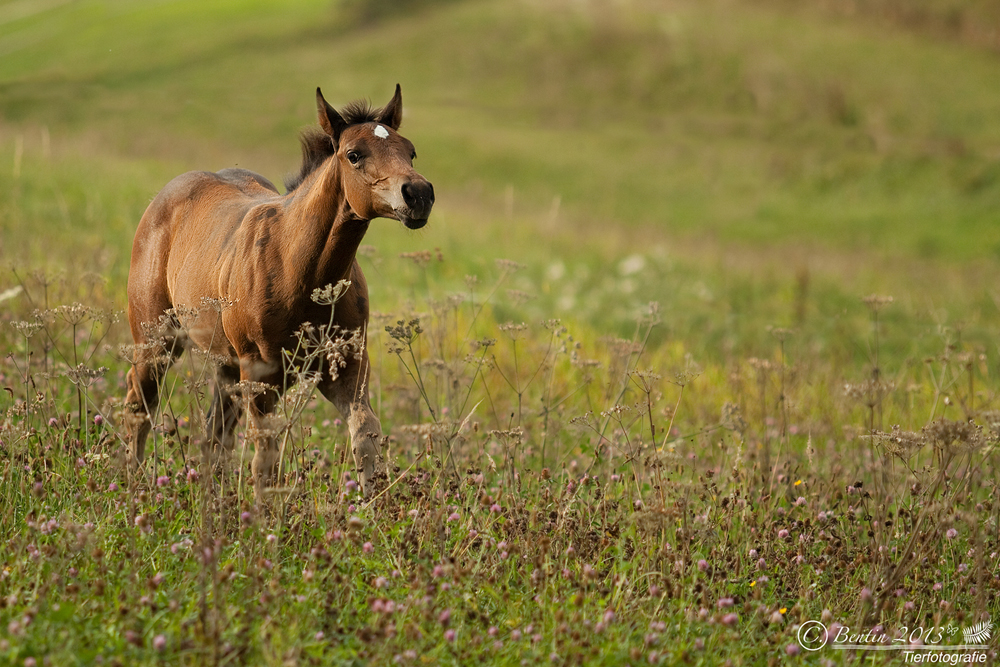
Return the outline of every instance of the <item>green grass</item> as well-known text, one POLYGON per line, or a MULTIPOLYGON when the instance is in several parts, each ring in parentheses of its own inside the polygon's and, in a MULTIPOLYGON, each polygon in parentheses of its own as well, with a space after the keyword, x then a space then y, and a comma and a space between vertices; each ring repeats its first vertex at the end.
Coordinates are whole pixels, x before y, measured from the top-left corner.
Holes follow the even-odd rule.
MULTIPOLYGON (((154 664, 301 664, 415 662, 516 664, 538 662, 613 664, 632 662, 760 663, 785 656, 800 623, 827 617, 853 627, 959 629, 993 611, 989 590, 996 585, 994 512, 996 422, 994 369, 967 344, 942 333, 944 353, 924 364, 885 368, 882 383, 873 386, 851 354, 798 343, 801 334, 774 330, 765 357, 744 357, 734 349, 726 362, 693 360, 684 342, 642 346, 662 323, 644 318, 632 340, 603 339, 553 323, 498 327, 503 298, 475 317, 486 293, 498 294, 517 274, 497 265, 467 300, 415 289, 424 332, 400 348, 380 329, 372 334, 375 406, 393 435, 388 454, 396 466, 391 489, 372 503, 364 503, 352 485, 344 431, 330 408, 300 394, 278 409, 278 415, 303 413, 288 423, 284 491, 257 507, 244 467, 202 465, 197 455, 205 407, 204 361, 188 354, 167 378, 167 401, 144 475, 125 475, 118 421, 124 363, 104 346, 121 335, 101 312, 53 310, 19 316, 42 326, 28 337, 5 328, 11 351, 2 380, 11 389, 1 433, 7 463, 0 478, 6 551, 0 583, 6 627, 0 653, 14 665, 47 658, 57 664, 154 664), (65 371, 79 359, 98 371, 96 381, 71 381, 65 371), (985 425, 968 429, 967 414, 985 425)), ((879 352, 888 359, 909 321, 885 305, 879 312, 879 352)), ((49 298, 106 305, 99 285, 49 285, 49 298)), ((408 258, 384 258, 382 270, 419 283, 423 271, 408 258)), ((866 331, 840 330, 832 342, 874 348, 874 314, 866 331)), ((413 316, 407 309, 375 318, 380 325, 413 316)), ((39 278, 31 277, 23 285, 40 301, 39 278)))
MULTIPOLYGON (((537 664, 772 664, 813 660, 787 653, 802 622, 821 619, 863 630, 961 629, 995 612, 998 565, 996 466, 1000 310, 989 276, 997 270, 1000 132, 995 122, 1000 64, 986 38, 993 10, 981 2, 866 3, 855 17, 837 2, 789 7, 779 0, 610 4, 468 2, 138 3, 0 3, 0 381, 0 661, 6 664, 537 664), (287 428, 286 491, 256 507, 246 465, 206 466, 197 454, 207 399, 202 360, 187 354, 167 378, 165 405, 144 475, 125 475, 119 426, 128 327, 104 315, 122 311, 132 233, 146 205, 167 180, 184 170, 244 166, 277 181, 298 164, 297 130, 312 122, 315 85, 336 105, 363 95, 384 103, 398 80, 403 86, 406 134, 439 197, 430 225, 414 234, 387 220, 373 223, 362 260, 372 291, 373 402, 391 441, 395 485, 372 505, 362 502, 348 479, 346 432, 333 409, 311 396, 287 428), (386 326, 419 317, 424 332, 396 355, 386 326), (80 364, 103 371, 91 383, 67 374, 80 364), (41 326, 29 338, 18 321, 41 326), (77 302, 95 311, 58 310, 77 302)), ((901 652, 859 653, 826 648, 819 660, 901 662, 901 652)))

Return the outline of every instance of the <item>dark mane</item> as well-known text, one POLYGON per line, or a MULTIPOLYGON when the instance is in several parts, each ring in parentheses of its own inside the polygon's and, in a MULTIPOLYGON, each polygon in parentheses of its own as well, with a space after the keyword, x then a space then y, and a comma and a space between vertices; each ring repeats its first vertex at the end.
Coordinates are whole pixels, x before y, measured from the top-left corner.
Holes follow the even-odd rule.
POLYGON ((365 100, 357 100, 350 103, 340 111, 340 115, 348 126, 370 122, 378 122, 383 109, 373 108, 369 102, 365 100))
MULTIPOLYGON (((286 192, 293 192, 310 174, 321 166, 325 160, 336 153, 336 148, 328 135, 320 129, 311 128, 302 132, 300 139, 302 147, 302 164, 298 175, 289 175, 285 180, 286 192)), ((340 113, 347 126, 379 121, 382 110, 371 106, 369 102, 361 100, 349 103, 340 113)))
POLYGON ((300 139, 302 150, 302 163, 299 174, 286 176, 284 184, 287 192, 291 192, 301 185, 308 175, 320 167, 325 160, 336 153, 336 149, 330 137, 324 132, 317 128, 311 128, 301 132, 300 139))

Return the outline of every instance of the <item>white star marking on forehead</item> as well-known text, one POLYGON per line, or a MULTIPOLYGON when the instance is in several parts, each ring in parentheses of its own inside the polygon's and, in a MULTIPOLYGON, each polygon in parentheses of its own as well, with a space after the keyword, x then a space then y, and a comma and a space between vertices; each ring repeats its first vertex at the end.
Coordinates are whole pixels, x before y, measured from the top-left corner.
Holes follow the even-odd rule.
POLYGON ((375 136, 380 138, 385 139, 389 137, 389 133, 383 125, 377 124, 374 131, 375 136))

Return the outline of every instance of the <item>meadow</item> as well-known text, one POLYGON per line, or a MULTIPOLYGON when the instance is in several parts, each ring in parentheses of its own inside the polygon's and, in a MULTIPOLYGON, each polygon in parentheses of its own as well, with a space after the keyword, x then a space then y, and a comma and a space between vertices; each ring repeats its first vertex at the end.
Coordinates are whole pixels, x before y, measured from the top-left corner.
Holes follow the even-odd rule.
POLYGON ((1000 436, 1000 293, 993 278, 1000 263, 999 63, 994 4, 978 0, 517 2, 477 1, 143 2, 0 3, 0 658, 10 665, 643 664, 894 664, 934 654, 995 662, 1000 516, 996 446, 1000 436), (417 168, 434 183, 438 199, 428 227, 413 233, 390 221, 374 221, 359 256, 372 290, 372 398, 389 439, 390 483, 376 498, 360 496, 341 418, 305 381, 280 403, 274 426, 283 443, 282 485, 255 503, 247 454, 212 465, 201 457, 209 392, 206 359, 192 350, 168 374, 143 474, 127 475, 120 415, 131 342, 123 311, 132 234, 149 200, 174 175, 192 169, 251 168, 277 182, 299 165, 297 131, 314 122, 313 89, 338 106, 360 96, 384 103, 398 80, 406 108, 401 132, 417 145, 417 168), (927 646, 973 644, 983 648, 928 651, 927 646))

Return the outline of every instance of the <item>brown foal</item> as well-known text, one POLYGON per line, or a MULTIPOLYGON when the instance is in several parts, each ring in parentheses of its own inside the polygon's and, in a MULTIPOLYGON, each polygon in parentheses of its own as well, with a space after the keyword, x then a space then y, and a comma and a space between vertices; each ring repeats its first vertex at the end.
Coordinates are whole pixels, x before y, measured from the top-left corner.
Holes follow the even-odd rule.
MULTIPOLYGON (((401 90, 398 84, 393 99, 380 110, 355 102, 338 112, 316 91, 320 130, 303 133, 302 171, 286 183, 288 191, 284 196, 264 177, 244 169, 186 173, 172 180, 154 199, 142 217, 134 239, 128 285, 128 316, 135 345, 134 365, 128 373, 125 415, 132 457, 141 463, 163 374, 190 341, 216 363, 214 395, 205 426, 210 442, 231 451, 240 410, 234 397, 236 381, 264 382, 267 389, 248 400, 249 421, 259 435, 261 418, 273 411, 280 395, 297 378, 286 370, 288 353, 296 348, 296 333, 305 322, 322 325, 332 321, 336 332, 360 332, 361 345, 334 374, 323 361, 318 389, 345 416, 362 488, 368 493, 374 480, 384 472, 381 425, 370 405, 368 391, 369 363, 366 334, 369 317, 368 289, 355 255, 372 218, 396 218, 412 230, 425 226, 434 202, 433 186, 413 168, 414 146, 397 132, 402 118, 401 90), (345 280, 351 283, 334 305, 312 300, 313 291, 345 280)), ((257 494, 277 481, 279 450, 274 436, 256 435, 252 470, 257 494)))

